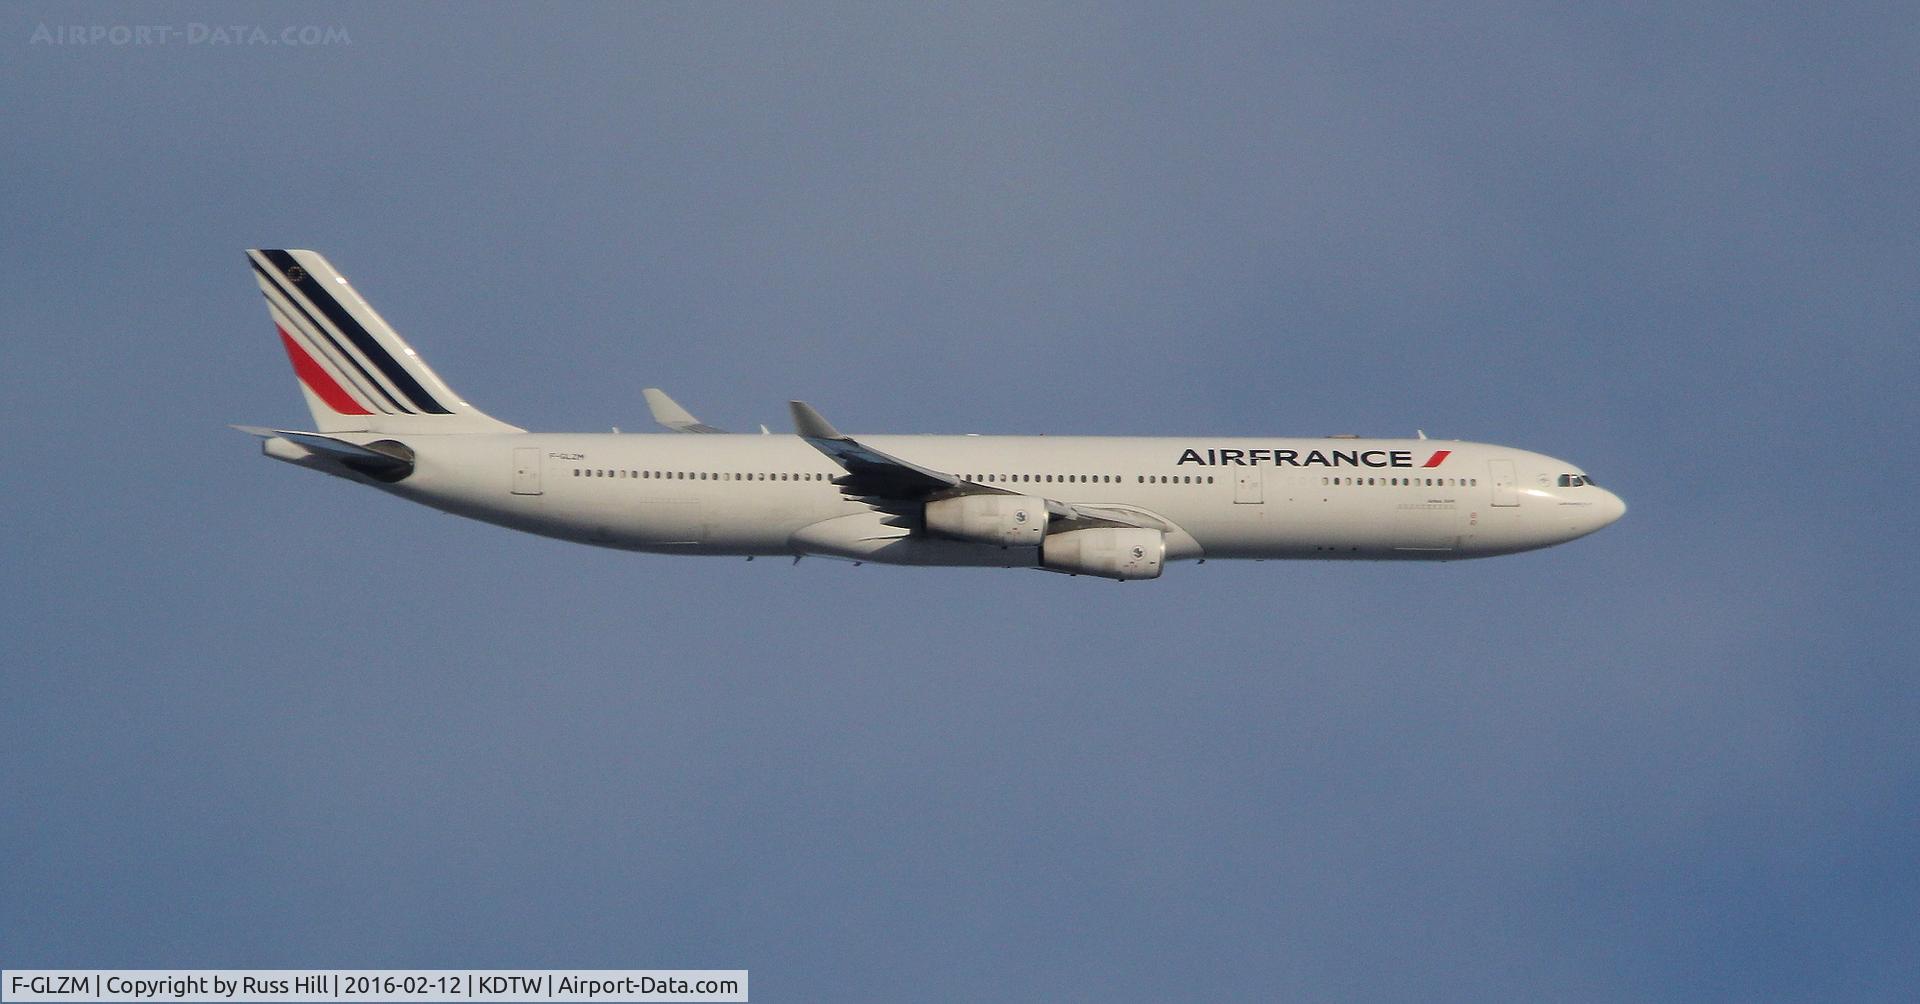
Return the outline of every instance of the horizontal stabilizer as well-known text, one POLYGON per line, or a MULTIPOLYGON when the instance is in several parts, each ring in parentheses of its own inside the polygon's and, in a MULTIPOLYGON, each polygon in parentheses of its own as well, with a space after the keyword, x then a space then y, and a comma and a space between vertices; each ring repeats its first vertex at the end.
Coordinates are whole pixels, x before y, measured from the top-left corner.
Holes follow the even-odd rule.
POLYGON ((379 480, 390 482, 401 480, 414 470, 414 453, 408 446, 391 440, 383 440, 363 445, 319 433, 234 425, 236 430, 265 439, 270 447, 276 441, 290 443, 309 453, 336 461, 351 470, 379 480))

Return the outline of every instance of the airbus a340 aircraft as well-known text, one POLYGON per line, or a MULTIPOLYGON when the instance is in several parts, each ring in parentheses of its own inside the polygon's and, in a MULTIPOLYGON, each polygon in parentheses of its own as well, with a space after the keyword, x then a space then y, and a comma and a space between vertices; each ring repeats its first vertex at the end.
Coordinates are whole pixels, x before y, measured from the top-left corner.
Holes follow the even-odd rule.
POLYGON ((1574 465, 1537 453, 1483 444, 1429 439, 844 435, 804 402, 790 403, 797 435, 730 434, 700 423, 657 389, 645 391, 654 416, 671 434, 532 433, 492 418, 459 398, 319 253, 304 250, 251 250, 248 257, 316 425, 312 431, 236 427, 262 438, 264 454, 476 520, 570 541, 635 551, 736 556, 818 556, 901 565, 1021 567, 1122 580, 1155 579, 1169 561, 1193 559, 1458 559, 1508 554, 1555 545, 1595 532, 1621 517, 1625 504, 1574 465))

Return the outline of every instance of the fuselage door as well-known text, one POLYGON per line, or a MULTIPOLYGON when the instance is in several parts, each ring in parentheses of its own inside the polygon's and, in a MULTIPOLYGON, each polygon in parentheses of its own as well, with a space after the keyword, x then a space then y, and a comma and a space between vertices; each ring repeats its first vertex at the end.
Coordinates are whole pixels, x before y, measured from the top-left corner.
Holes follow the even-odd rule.
POLYGON ((1258 504, 1263 502, 1262 487, 1262 469, 1257 467, 1235 467, 1235 486, 1234 503, 1239 504, 1258 504))
POLYGON ((1489 460, 1492 491, 1492 505, 1498 507, 1503 506, 1510 507, 1519 505, 1516 483, 1515 464, 1509 460, 1489 460))
POLYGON ((538 495, 543 494, 540 481, 541 457, 539 448, 531 447, 522 447, 513 449, 513 475, 511 493, 517 495, 538 495))

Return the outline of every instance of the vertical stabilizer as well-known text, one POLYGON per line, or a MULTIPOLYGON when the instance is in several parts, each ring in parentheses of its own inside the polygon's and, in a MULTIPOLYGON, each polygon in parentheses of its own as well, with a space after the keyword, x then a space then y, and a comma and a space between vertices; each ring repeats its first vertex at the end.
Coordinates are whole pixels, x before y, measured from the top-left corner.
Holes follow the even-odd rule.
POLYGON ((393 432, 482 433, 523 431, 473 408, 450 389, 320 253, 307 250, 249 250, 250 263, 319 432, 393 432))

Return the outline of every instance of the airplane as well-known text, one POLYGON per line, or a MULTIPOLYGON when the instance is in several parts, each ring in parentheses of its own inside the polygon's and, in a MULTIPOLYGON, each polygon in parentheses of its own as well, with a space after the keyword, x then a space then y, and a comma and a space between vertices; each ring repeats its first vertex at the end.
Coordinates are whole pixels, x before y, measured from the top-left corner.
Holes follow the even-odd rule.
POLYGON ((1030 568, 1121 581, 1157 579, 1168 562, 1217 559, 1456 560, 1526 552, 1588 536, 1621 518, 1626 504, 1575 465, 1535 452, 1472 442, 1413 439, 940 435, 845 435, 804 401, 789 402, 795 435, 729 433, 701 422, 656 387, 643 392, 654 418, 668 433, 535 433, 493 418, 459 397, 319 253, 308 250, 254 250, 248 259, 314 422, 312 431, 234 426, 259 438, 265 456, 366 485, 459 516, 562 540, 638 552, 755 557, 817 556, 890 565, 1030 568))

